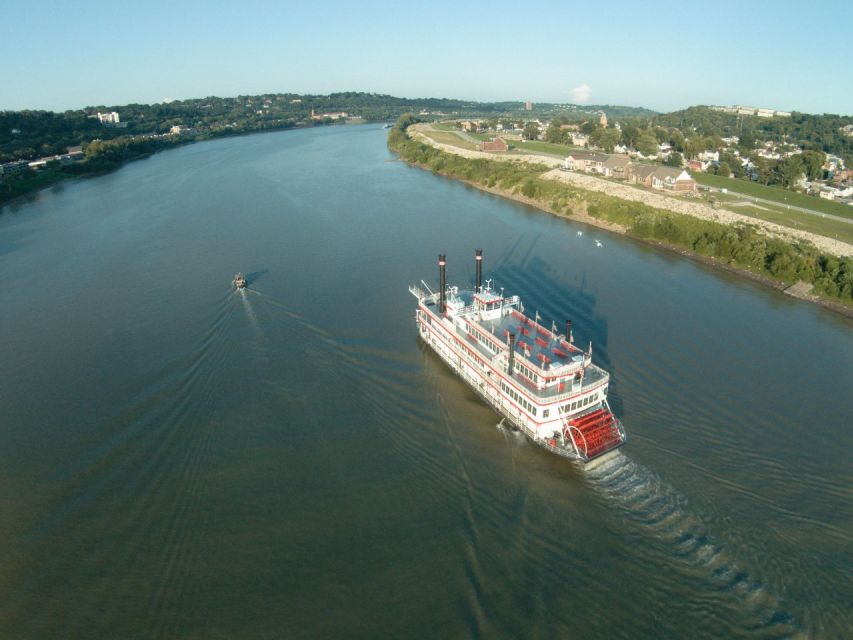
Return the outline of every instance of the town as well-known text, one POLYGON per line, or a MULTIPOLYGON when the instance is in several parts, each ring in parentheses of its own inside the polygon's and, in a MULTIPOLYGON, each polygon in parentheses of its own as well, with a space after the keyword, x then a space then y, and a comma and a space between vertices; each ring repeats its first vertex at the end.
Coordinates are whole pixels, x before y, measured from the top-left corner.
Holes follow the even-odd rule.
MULTIPOLYGON (((765 184, 773 183, 798 192, 853 206, 853 169, 848 168, 842 156, 802 148, 793 142, 782 140, 759 140, 752 136, 684 136, 676 129, 657 128, 627 135, 619 121, 611 123, 603 111, 583 121, 570 123, 560 119, 468 119, 451 121, 453 126, 481 151, 497 153, 520 151, 565 156, 564 169, 614 178, 656 189, 687 193, 697 192, 697 183, 693 176, 702 173, 765 184), (549 145, 536 147, 529 144, 537 142, 549 145)), ((790 118, 791 114, 770 109, 737 106, 708 108, 724 113, 761 118, 790 118)), ((844 137, 853 137, 853 123, 839 128, 844 137)))

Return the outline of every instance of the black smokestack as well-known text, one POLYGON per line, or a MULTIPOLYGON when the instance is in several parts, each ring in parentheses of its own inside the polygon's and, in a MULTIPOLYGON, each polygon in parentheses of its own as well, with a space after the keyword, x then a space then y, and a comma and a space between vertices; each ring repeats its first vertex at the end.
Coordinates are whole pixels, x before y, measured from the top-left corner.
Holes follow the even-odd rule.
POLYGON ((445 295, 446 283, 446 274, 445 270, 446 262, 446 258, 444 254, 440 254, 439 257, 440 285, 439 310, 442 317, 445 313, 446 301, 445 295))
POLYGON ((567 319, 566 324, 566 338, 567 342, 571 343, 573 342, 572 337, 572 321, 567 319))
POLYGON ((508 337, 509 351, 508 363, 507 372, 508 376, 512 376, 514 368, 514 350, 515 334, 511 332, 508 337))
POLYGON ((482 279, 482 256, 483 252, 482 249, 476 249, 475 252, 476 280, 475 288, 475 292, 479 293, 481 291, 482 279))

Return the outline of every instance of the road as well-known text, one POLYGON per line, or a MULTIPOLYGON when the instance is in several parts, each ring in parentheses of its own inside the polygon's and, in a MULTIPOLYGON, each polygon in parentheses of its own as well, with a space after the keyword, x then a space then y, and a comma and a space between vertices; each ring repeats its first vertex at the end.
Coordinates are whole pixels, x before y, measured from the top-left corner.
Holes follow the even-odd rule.
MULTIPOLYGON (((822 212, 777 201, 761 198, 738 192, 727 190, 727 194, 739 197, 752 202, 770 205, 777 207, 783 207, 787 209, 837 221, 849 224, 853 224, 853 218, 848 218, 832 214, 822 212)), ((710 192, 720 192, 720 188, 711 187, 710 192)), ((853 214, 853 208, 851 208, 851 214, 853 214)))

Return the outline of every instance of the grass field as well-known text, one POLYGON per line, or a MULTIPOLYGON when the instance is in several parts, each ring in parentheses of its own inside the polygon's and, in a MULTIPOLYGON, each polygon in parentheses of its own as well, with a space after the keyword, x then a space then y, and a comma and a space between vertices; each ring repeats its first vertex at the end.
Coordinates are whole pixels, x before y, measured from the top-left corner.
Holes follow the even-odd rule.
POLYGON ((732 211, 792 228, 834 238, 853 244, 853 225, 839 221, 793 210, 788 210, 781 206, 755 205, 732 206, 731 204, 724 204, 724 207, 732 211))
POLYGON ((516 148, 523 151, 532 151, 551 154, 565 158, 572 149, 566 145, 537 141, 518 141, 514 143, 516 148))
POLYGON ((432 131, 428 133, 429 137, 437 142, 465 149, 474 150, 476 149, 476 145, 463 139, 454 132, 452 131, 432 131))
POLYGON ((692 174, 698 184, 720 188, 725 188, 731 191, 777 202, 783 205, 787 204, 853 219, 853 207, 816 197, 798 193, 778 187, 761 185, 754 182, 697 172, 692 174))

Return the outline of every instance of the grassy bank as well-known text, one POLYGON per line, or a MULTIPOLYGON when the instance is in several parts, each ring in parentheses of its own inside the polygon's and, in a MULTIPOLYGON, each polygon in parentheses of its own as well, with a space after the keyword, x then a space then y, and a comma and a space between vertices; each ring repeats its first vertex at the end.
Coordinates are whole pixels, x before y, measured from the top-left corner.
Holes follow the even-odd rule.
POLYGON ((767 200, 778 203, 782 206, 790 205, 825 213, 853 219, 853 207, 840 203, 774 186, 767 186, 746 180, 715 175, 706 173, 696 172, 691 174, 698 184, 718 188, 725 188, 729 191, 767 200))
POLYGON ((807 242, 790 243, 763 235, 750 225, 727 225, 619 199, 602 193, 583 190, 567 184, 541 179, 547 167, 535 164, 504 162, 485 159, 470 159, 444 152, 409 138, 405 129, 417 120, 411 116, 403 116, 389 134, 388 147, 406 161, 429 169, 438 174, 467 181, 478 186, 521 196, 552 212, 563 215, 586 214, 599 221, 620 225, 628 235, 643 240, 660 243, 719 263, 730 268, 739 269, 763 276, 783 286, 802 281, 814 286, 814 293, 853 309, 853 259, 833 256, 819 252, 814 246, 807 242))

